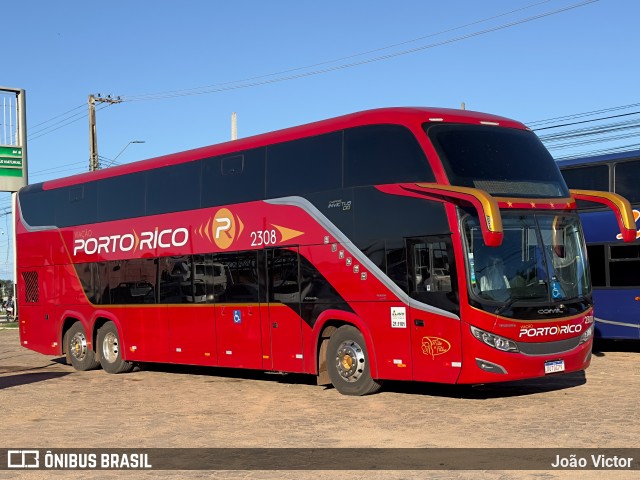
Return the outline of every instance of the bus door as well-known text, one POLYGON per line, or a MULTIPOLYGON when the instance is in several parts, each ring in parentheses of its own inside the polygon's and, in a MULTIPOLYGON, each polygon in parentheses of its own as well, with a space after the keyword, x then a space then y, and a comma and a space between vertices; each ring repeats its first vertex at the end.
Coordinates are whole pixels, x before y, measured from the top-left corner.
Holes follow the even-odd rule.
POLYGON ((258 272, 259 268, 258 255, 259 251, 250 251, 214 254, 213 259, 214 265, 221 270, 224 279, 220 278, 215 279, 218 293, 215 300, 215 317, 218 365, 229 367, 262 369, 261 316, 260 304, 264 301, 264 293, 260 287, 258 272))
POLYGON ((296 372, 302 372, 304 364, 303 359, 302 320, 300 314, 301 291, 300 286, 298 247, 270 249, 266 250, 267 259, 268 291, 268 330, 268 345, 265 338, 264 348, 265 354, 265 368, 279 371, 296 372), (271 356, 267 360, 266 355, 271 356))
POLYGON ((411 331, 413 379, 419 381, 454 383, 459 375, 462 361, 460 320, 439 314, 437 310, 443 310, 459 316, 459 304, 456 281, 454 256, 450 236, 441 235, 406 239, 408 259, 408 286, 411 299, 409 318, 411 331), (432 312, 430 307, 435 307, 432 312))

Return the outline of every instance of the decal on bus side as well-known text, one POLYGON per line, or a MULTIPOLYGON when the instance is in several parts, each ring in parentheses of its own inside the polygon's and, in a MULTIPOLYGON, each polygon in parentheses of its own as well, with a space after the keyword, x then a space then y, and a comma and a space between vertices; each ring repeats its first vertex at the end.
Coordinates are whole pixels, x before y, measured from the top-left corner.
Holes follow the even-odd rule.
MULTIPOLYGON (((216 211, 215 215, 207 220, 206 224, 201 224, 196 233, 202 238, 206 237, 208 241, 213 243, 222 250, 227 250, 236 242, 240 239, 245 227, 239 215, 235 214, 226 208, 222 208, 216 211)), ((271 228, 255 230, 249 232, 250 240, 250 246, 255 247, 269 246, 283 243, 299 236, 304 235, 304 232, 271 223, 271 228), (280 238, 277 237, 279 232, 280 238)))
POLYGON ((153 250, 159 247, 164 248, 185 246, 189 239, 189 231, 185 228, 181 227, 176 229, 166 229, 159 231, 157 228, 153 231, 143 231, 139 235, 135 232, 126 234, 83 238, 76 238, 74 242, 73 255, 76 256, 79 252, 89 255, 105 253, 110 253, 134 251, 153 250))
POLYGON ((233 214, 227 208, 223 208, 217 211, 213 219, 214 241, 219 248, 224 250, 230 247, 234 240, 236 231, 236 223, 233 214))
POLYGON ((406 307, 391 307, 391 328, 407 328, 406 315, 406 307))
POLYGON ((433 359, 438 355, 441 355, 448 352, 451 348, 451 344, 446 340, 442 338, 429 336, 426 336, 422 338, 421 350, 422 348, 422 353, 429 356, 433 359))
MULTIPOLYGON (((634 221, 635 221, 637 226, 639 219, 640 221, 640 211, 634 209, 633 212, 634 221)), ((637 228, 636 234, 636 238, 640 240, 640 229, 637 228)), ((616 235, 616 238, 620 240, 623 238, 621 233, 616 235)))
POLYGON ((520 332, 519 337, 533 337, 551 335, 556 335, 572 333, 580 333, 582 330, 582 324, 576 324, 574 325, 553 326, 541 327, 525 328, 521 328, 520 332))

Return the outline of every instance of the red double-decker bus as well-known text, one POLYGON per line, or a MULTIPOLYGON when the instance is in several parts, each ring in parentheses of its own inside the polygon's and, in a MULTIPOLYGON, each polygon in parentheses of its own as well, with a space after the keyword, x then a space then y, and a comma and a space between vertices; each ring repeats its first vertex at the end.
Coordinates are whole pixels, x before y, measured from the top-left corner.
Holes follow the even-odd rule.
POLYGON ((26 187, 18 195, 17 235, 19 320, 22 346, 50 355, 64 354, 78 371, 101 367, 109 373, 127 372, 138 362, 161 362, 316 374, 319 384, 333 384, 340 393, 359 396, 377 391, 384 379, 454 383, 481 383, 514 380, 585 369, 590 363, 593 327, 591 288, 584 241, 574 199, 603 202, 615 210, 625 239, 636 238, 629 204, 616 194, 568 190, 551 156, 532 132, 514 120, 468 111, 420 108, 395 108, 369 111, 26 187))

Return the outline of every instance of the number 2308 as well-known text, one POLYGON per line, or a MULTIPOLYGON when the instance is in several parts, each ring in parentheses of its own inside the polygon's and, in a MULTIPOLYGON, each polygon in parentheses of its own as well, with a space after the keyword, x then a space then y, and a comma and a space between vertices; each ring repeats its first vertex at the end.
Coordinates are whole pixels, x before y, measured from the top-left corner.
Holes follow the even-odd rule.
POLYGON ((263 231, 254 231, 250 233, 251 239, 252 239, 251 246, 274 245, 277 241, 276 230, 265 230, 263 231))

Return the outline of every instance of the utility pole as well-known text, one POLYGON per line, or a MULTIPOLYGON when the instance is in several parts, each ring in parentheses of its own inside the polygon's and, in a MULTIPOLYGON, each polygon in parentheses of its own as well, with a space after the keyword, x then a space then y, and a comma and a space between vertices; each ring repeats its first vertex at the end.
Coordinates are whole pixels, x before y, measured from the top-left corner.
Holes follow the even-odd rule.
POLYGON ((95 98, 92 93, 88 96, 89 114, 89 134, 90 148, 89 171, 93 171, 99 169, 99 164, 97 148, 97 135, 96 128, 95 105, 95 98))
POLYGON ((89 171, 94 171, 100 168, 99 162, 97 140, 95 105, 97 103, 105 103, 114 104, 123 102, 119 97, 112 98, 109 94, 107 97, 101 97, 99 93, 96 97, 92 94, 88 95, 89 114, 89 136, 90 148, 89 171))
POLYGON ((232 112, 231 121, 231 140, 236 140, 237 138, 237 116, 236 112, 232 112))

